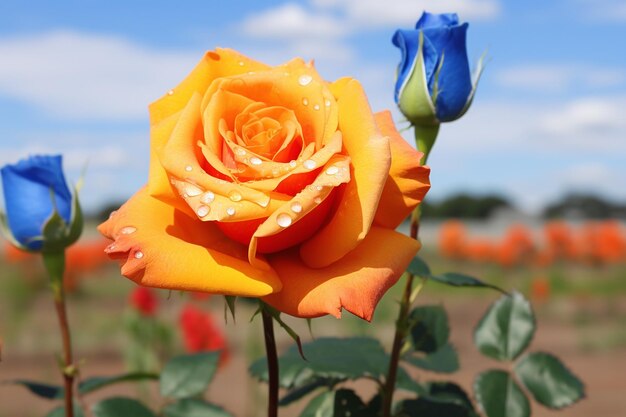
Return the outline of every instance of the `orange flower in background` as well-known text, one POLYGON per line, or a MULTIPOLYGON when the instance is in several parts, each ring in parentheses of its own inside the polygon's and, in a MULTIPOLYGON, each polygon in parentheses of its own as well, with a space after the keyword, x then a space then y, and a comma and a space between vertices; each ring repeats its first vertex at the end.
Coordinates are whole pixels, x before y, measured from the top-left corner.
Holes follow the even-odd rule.
POLYGON ((599 240, 598 243, 598 254, 601 260, 606 263, 616 263, 622 261, 626 258, 626 236, 622 227, 618 221, 606 221, 601 223, 598 227, 599 240))
POLYGON ((531 230, 525 226, 518 224, 513 225, 508 228, 504 237, 497 249, 497 257, 500 264, 508 267, 521 264, 528 263, 531 259, 536 250, 531 230))
POLYGON ((296 316, 313 317, 328 314, 339 316, 342 308, 369 320, 380 297, 394 284, 419 248, 419 243, 394 231, 424 196, 429 187, 429 169, 418 165, 421 154, 408 145, 395 129, 389 113, 372 114, 360 83, 347 77, 331 83, 322 80, 313 66, 299 59, 272 68, 225 48, 208 52, 188 77, 177 87, 151 105, 151 158, 148 184, 98 229, 113 242, 106 251, 122 262, 122 274, 145 286, 264 298, 277 309, 296 316))
POLYGON ((541 303, 546 302, 549 298, 551 293, 551 289, 550 282, 545 276, 537 276, 532 279, 530 287, 530 297, 533 302, 541 303))
POLYGON ((491 262, 496 259, 497 249, 496 245, 490 240, 486 238, 473 238, 467 241, 464 248, 464 256, 471 261, 481 263, 491 262))
POLYGON ((188 353, 194 353, 206 351, 221 351, 220 362, 223 363, 228 360, 228 353, 225 336, 220 328, 216 325, 212 315, 190 304, 183 306, 179 320, 185 348, 188 353))
POLYGON ((465 253, 465 246, 467 238, 467 233, 464 225, 459 221, 453 220, 442 223, 439 234, 439 246, 441 254, 446 258, 455 259, 460 259, 464 257, 465 253))
POLYGON ((580 255, 580 249, 577 244, 574 234, 570 227, 567 223, 560 221, 553 221, 545 224, 544 227, 544 231, 546 250, 549 255, 546 255, 553 260, 577 259, 580 255))

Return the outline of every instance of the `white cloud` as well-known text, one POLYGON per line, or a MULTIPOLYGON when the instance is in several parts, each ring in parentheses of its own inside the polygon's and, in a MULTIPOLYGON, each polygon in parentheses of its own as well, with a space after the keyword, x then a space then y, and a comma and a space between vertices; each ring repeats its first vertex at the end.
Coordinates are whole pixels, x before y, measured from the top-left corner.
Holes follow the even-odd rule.
POLYGON ((391 27, 413 25, 424 10, 434 13, 445 13, 456 12, 462 20, 491 20, 499 15, 501 7, 498 0, 312 0, 313 4, 322 8, 334 8, 342 11, 348 16, 349 20, 357 22, 362 26, 372 27, 377 26, 391 27))
POLYGON ((310 38, 336 38, 345 35, 348 31, 347 23, 329 15, 310 12, 305 9, 300 5, 292 3, 286 3, 275 8, 253 15, 248 18, 241 24, 241 28, 245 34, 257 38, 288 39, 299 38, 297 39, 310 38))
POLYGON ((587 65, 567 64, 536 64, 509 68, 502 70, 495 75, 496 82, 504 87, 545 92, 562 92, 574 88, 585 87, 589 88, 612 87, 623 85, 626 81, 626 74, 621 70, 587 65))
POLYGON ((622 0, 578 0, 577 2, 583 6, 583 7, 576 9, 581 12, 580 17, 585 20, 594 19, 609 22, 618 22, 616 23, 626 22, 626 3, 622 0))
POLYGON ((33 104, 50 114, 70 119, 117 120, 142 119, 147 117, 147 104, 180 81, 202 55, 167 51, 152 50, 119 38, 68 31, 53 32, 21 37, 0 38, 0 94, 33 104))

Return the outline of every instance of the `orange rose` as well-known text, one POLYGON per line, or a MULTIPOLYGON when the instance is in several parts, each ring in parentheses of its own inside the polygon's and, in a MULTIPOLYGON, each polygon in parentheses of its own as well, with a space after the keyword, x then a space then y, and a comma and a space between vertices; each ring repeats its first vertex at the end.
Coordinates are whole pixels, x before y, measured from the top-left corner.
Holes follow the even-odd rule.
POLYGON ((347 77, 330 84, 322 80, 312 65, 297 59, 277 67, 266 66, 225 48, 207 53, 185 81, 150 106, 151 126, 151 157, 148 184, 98 228, 103 234, 115 241, 106 249, 110 256, 121 260, 122 274, 144 286, 261 298, 282 312, 301 317, 314 317, 326 314, 340 315, 342 307, 369 320, 379 299, 396 281, 419 248, 419 244, 394 230, 421 200, 429 187, 429 169, 418 165, 421 156, 398 135, 388 112, 373 115, 360 83, 347 77))

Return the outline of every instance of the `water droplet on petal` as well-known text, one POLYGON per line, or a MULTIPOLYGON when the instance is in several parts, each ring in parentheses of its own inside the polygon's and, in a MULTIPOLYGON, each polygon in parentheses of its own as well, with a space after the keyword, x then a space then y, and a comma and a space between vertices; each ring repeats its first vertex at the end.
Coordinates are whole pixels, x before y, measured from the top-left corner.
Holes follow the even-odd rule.
POLYGON ((297 162, 295 160, 291 160, 289 163, 289 165, 291 168, 295 168, 297 166, 297 162))
POLYGON ((193 185, 187 185, 185 188, 185 194, 189 197, 193 197, 202 194, 202 190, 199 188, 193 185))
POLYGON ((256 157, 251 157, 250 159, 250 163, 251 165, 255 165, 257 166, 262 164, 262 160, 260 158, 256 157))
POLYGON ((268 206, 270 201, 270 199, 266 200, 262 200, 258 202, 258 205, 264 208, 268 206))
POLYGON ((242 61, 239 61, 238 65, 239 63, 239 66, 243 66, 246 64, 242 61))
POLYGON ((236 212, 235 208, 233 207, 229 207, 226 209, 226 213, 230 216, 233 216, 236 212))
POLYGON ((208 204, 212 202, 215 198, 214 192, 208 191, 201 197, 201 201, 204 203, 208 204))
POLYGON ((302 207, 301 203, 297 202, 293 202, 291 205, 291 210, 295 213, 299 213, 302 211, 302 207))
POLYGON ((229 193, 229 197, 231 201, 237 202, 242 200, 242 195, 237 191, 232 191, 229 193))
POLYGON ((321 191, 323 187, 319 185, 317 185, 316 187, 315 185, 315 190, 317 191, 321 191))
POLYGON ((188 165, 185 167, 185 171, 190 172, 193 170, 192 166, 188 165))
POLYGON ((316 204, 320 204, 322 201, 323 200, 319 197, 316 197, 314 200, 314 201, 316 204))
POLYGON ((280 170, 278 168, 274 168, 273 170, 272 168, 272 174, 275 178, 276 177, 280 175, 280 170))
POLYGON ((137 230, 136 228, 131 226, 129 226, 122 228, 120 231, 120 233, 124 235, 128 235, 133 233, 137 230))
POLYGON ((246 155, 246 151, 242 148, 236 148, 235 152, 237 155, 242 156, 246 155))
POLYGON ((291 225, 292 223, 292 219, 288 214, 284 213, 280 213, 277 217, 276 220, 277 224, 281 227, 285 228, 291 225))
POLYGON ((174 90, 172 89, 170 89, 167 94, 170 96, 172 96, 174 94, 174 90))
POLYGON ((197 208, 196 212, 199 217, 204 217, 208 215, 210 211, 210 207, 205 205, 202 205, 197 208))
POLYGON ((307 74, 304 74, 299 77, 298 82, 301 86, 305 86, 309 84, 312 81, 313 77, 307 74))
POLYGON ((114 217, 117 213, 117 211, 115 210, 111 212, 109 216, 109 218, 110 218, 114 217))
POLYGON ((115 250, 116 246, 114 243, 112 243, 105 248, 104 252, 107 253, 113 252, 115 250))
POLYGON ((314 110, 320 110, 320 106, 317 104, 313 106, 314 110))
POLYGON ((142 259, 144 256, 143 252, 139 251, 136 251, 134 255, 134 258, 138 259, 142 259))
POLYGON ((339 168, 335 166, 331 166, 324 172, 328 175, 335 175, 339 172, 339 168))
POLYGON ((309 102, 307 98, 303 98, 302 100, 302 104, 305 106, 306 106, 310 103, 309 102))
POLYGON ((325 105, 326 107, 330 107, 331 105, 331 101, 328 99, 325 100, 325 105))
POLYGON ((311 159, 304 161, 303 166, 307 169, 311 170, 315 168, 317 165, 317 163, 313 160, 309 160, 311 159))

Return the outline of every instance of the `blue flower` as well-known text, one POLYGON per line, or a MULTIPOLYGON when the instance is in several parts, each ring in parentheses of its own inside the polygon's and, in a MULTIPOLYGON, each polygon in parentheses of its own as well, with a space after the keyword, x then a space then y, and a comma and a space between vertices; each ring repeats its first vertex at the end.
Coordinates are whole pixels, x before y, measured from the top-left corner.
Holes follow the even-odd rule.
POLYGON ((13 165, 9 164, 0 169, 1 174, 6 213, 6 218, 2 218, 2 224, 9 239, 20 248, 33 251, 44 250, 48 248, 65 247, 74 242, 82 229, 82 216, 77 200, 71 193, 64 176, 62 168, 62 156, 32 156, 13 165))
POLYGON ((395 91, 395 99, 401 110, 409 120, 415 124, 433 124, 455 120, 463 115, 471 103, 482 67, 482 58, 476 76, 472 81, 466 47, 467 23, 459 24, 457 14, 432 14, 424 12, 418 21, 414 30, 397 30, 392 39, 394 45, 401 49, 402 57, 398 69, 395 91))

